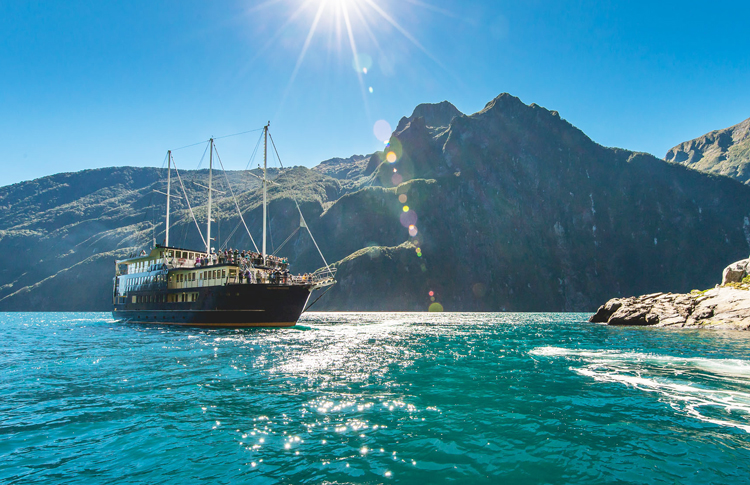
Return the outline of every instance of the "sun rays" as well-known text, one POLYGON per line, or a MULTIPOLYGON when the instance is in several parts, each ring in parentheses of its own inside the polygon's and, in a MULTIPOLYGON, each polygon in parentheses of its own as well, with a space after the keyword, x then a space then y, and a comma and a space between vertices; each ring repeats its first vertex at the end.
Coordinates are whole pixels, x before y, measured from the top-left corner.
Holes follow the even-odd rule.
MULTIPOLYGON (((419 41, 414 32, 404 26, 390 10, 394 4, 389 4, 383 0, 267 0, 250 9, 256 14, 281 6, 288 10, 280 27, 272 33, 262 47, 256 52, 252 62, 271 49, 275 49, 282 40, 291 36, 298 36, 301 46, 283 92, 278 110, 280 112, 311 52, 317 52, 316 46, 323 45, 325 50, 337 55, 340 61, 350 57, 364 107, 365 114, 370 117, 369 97, 374 91, 372 85, 368 85, 366 78, 374 63, 373 57, 382 64, 396 55, 407 56, 409 49, 393 45, 400 40, 404 40, 442 70, 452 75, 440 60, 419 41), (389 32, 389 37, 385 37, 384 30, 389 32), (363 45, 367 46, 364 52, 360 49, 363 45)), ((411 0, 397 4, 402 13, 410 9, 419 9, 451 16, 452 14, 420 0, 411 0)), ((383 74, 390 75, 393 70, 381 65, 383 74)))

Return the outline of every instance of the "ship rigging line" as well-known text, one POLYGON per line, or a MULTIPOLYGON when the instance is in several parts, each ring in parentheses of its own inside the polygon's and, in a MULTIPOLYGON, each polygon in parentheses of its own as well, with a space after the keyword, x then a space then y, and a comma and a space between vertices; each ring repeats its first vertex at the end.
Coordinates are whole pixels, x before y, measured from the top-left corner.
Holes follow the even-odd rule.
POLYGON ((241 211, 235 195, 231 186, 224 167, 215 144, 213 148, 222 169, 227 185, 228 186, 241 221, 245 228, 247 233, 250 238, 252 243, 255 248, 256 252, 258 251, 257 244, 256 244, 252 235, 248 228, 241 211))
POLYGON ((257 153, 258 149, 263 138, 263 134, 261 134, 256 145, 252 154, 246 166, 245 170, 247 171, 249 168, 250 163, 253 161, 257 153))
MULTIPOLYGON (((217 137, 213 137, 214 140, 226 138, 240 135, 260 131, 264 129, 262 127, 258 129, 250 130, 238 133, 217 137)), ((186 148, 192 147, 198 145, 209 142, 211 140, 204 140, 199 142, 180 147, 172 150, 173 152, 179 150, 186 148)))
POLYGON ((172 158, 172 163, 174 164, 175 170, 187 204, 191 215, 194 222, 199 232, 199 234, 204 244, 206 244, 205 238, 203 236, 202 232, 195 216, 185 189, 180 175, 175 163, 172 158))
POLYGON ((299 230, 301 226, 296 228, 278 248, 272 253, 272 255, 276 255, 283 247, 299 230))
POLYGON ((308 232, 326 267, 330 274, 331 271, 330 268, 314 238, 308 225, 305 220, 298 203, 294 196, 293 199, 300 215, 301 220, 301 224, 304 224, 305 228, 307 228, 308 232))
POLYGON ((328 289, 324 292, 317 298, 311 303, 303 310, 303 314, 306 311, 321 299, 326 293, 332 289, 334 285, 330 285, 328 289))
POLYGON ((276 154, 277 158, 282 169, 284 168, 277 150, 273 139, 269 131, 269 137, 271 140, 272 145, 276 154))

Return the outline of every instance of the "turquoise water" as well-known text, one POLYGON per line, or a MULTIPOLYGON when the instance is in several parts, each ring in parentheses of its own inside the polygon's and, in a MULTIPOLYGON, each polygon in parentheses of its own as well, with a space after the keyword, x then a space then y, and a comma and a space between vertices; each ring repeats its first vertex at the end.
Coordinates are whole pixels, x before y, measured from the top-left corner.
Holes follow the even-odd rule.
POLYGON ((297 328, 274 330, 202 330, 115 324, 107 314, 0 314, 0 483, 389 483, 750 483, 750 333, 604 327, 586 323, 584 314, 439 314, 315 313, 305 316, 297 328))

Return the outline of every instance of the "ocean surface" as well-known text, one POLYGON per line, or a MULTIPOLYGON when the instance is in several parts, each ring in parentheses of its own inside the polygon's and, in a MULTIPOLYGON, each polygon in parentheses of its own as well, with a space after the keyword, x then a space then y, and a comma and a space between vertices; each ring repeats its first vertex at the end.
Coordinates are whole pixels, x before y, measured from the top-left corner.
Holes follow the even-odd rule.
POLYGON ((156 483, 160 484, 315 483, 639 483, 750 483, 750 333, 610 327, 586 323, 587 314, 309 313, 291 329, 207 330, 116 324, 107 313, 0 313, 0 483, 156 483))

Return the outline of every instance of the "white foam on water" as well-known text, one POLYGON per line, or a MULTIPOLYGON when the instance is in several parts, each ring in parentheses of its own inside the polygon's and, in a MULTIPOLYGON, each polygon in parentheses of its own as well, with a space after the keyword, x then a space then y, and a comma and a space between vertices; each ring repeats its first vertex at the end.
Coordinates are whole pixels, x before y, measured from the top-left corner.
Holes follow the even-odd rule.
MULTIPOLYGON (((631 352, 622 352, 610 350, 587 350, 569 349, 557 347, 539 347, 530 351, 530 355, 545 356, 577 357, 582 359, 603 360, 613 362, 627 362, 657 365, 664 367, 682 367, 682 370, 699 369, 715 375, 729 377, 750 378, 750 360, 734 359, 714 359, 699 357, 678 357, 658 354, 631 352)), ((743 383, 746 379, 740 379, 743 383)))
POLYGON ((574 372, 601 382, 619 383, 646 392, 656 393, 676 410, 681 410, 692 417, 708 423, 736 428, 750 433, 750 392, 709 387, 726 384, 740 384, 750 389, 750 361, 739 359, 713 359, 701 357, 678 357, 658 354, 607 350, 583 350, 554 347, 540 347, 529 351, 531 355, 547 357, 560 357, 578 360, 584 363, 584 367, 570 367, 574 372), (723 419, 705 414, 707 408, 720 409, 735 419, 723 419), (694 384, 688 379, 697 372, 710 379, 698 385, 694 384))

